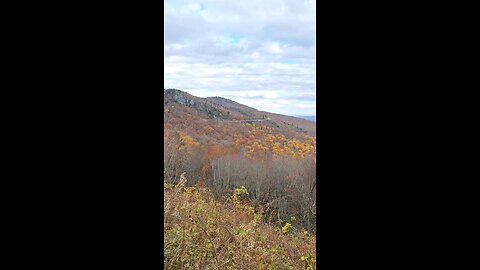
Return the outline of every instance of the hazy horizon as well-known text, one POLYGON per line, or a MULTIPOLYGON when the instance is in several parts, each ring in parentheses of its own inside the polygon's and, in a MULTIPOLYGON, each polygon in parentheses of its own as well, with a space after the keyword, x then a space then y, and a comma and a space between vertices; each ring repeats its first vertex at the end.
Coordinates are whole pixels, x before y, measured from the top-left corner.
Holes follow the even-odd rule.
POLYGON ((315 10, 313 1, 274 0, 262 1, 182 0, 165 0, 165 77, 164 88, 176 88, 199 97, 221 96, 259 110, 294 116, 316 116, 315 69, 315 10))

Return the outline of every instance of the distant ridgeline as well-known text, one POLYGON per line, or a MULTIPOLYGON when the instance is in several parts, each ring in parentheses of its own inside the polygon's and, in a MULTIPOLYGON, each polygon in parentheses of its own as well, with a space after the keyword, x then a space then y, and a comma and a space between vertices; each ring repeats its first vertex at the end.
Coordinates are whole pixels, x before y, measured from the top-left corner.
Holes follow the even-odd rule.
POLYGON ((313 120, 309 117, 299 117, 289 116, 261 111, 222 97, 216 97, 200 98, 183 91, 176 89, 164 89, 164 102, 165 108, 171 111, 171 106, 177 104, 192 108, 195 112, 200 114, 202 118, 208 119, 227 120, 250 120, 251 122, 255 122, 255 120, 268 119, 278 128, 287 130, 291 129, 297 132, 303 132, 310 135, 316 135, 316 128, 315 119, 313 120))
POLYGON ((316 122, 316 116, 312 115, 310 116, 293 116, 296 117, 308 120, 314 122, 316 122))

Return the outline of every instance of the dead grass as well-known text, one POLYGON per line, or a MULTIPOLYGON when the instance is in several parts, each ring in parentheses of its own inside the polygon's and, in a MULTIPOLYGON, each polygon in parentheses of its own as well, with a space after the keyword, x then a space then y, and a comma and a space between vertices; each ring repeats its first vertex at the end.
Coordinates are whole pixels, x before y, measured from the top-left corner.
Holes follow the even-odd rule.
POLYGON ((283 230, 262 222, 261 213, 254 213, 253 207, 240 200, 238 196, 233 195, 230 203, 222 204, 214 200, 208 189, 195 187, 185 188, 186 179, 183 175, 178 186, 165 188, 164 193, 164 265, 165 269, 292 269, 316 269, 315 242, 315 237, 304 231, 299 231, 284 225, 283 230))

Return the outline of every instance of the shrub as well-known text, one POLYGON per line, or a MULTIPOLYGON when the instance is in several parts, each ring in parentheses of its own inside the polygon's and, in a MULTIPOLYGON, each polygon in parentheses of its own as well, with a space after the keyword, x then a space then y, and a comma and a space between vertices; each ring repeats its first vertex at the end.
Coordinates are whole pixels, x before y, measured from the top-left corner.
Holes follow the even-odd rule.
POLYGON ((315 249, 315 238, 307 233, 298 233, 292 230, 293 226, 287 222, 281 231, 261 221, 261 213, 253 213, 253 208, 247 201, 237 200, 249 193, 245 187, 235 188, 232 194, 232 204, 222 204, 213 198, 212 194, 205 188, 183 188, 177 185, 173 188, 164 190, 164 198, 165 204, 164 259, 165 269, 315 269, 315 249))

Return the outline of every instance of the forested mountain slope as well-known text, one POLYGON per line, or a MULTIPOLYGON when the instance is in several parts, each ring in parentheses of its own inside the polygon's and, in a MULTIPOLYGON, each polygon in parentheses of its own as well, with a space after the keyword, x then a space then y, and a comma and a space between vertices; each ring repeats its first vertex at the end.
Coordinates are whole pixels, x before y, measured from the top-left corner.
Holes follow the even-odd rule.
POLYGON ((316 135, 316 124, 300 118, 261 111, 222 97, 199 98, 177 89, 164 89, 164 107, 166 111, 173 114, 177 113, 180 118, 182 113, 175 110, 175 103, 191 109, 189 113, 197 112, 203 118, 207 119, 228 120, 232 121, 239 120, 269 119, 271 126, 275 126, 281 132, 298 132, 312 135, 316 135))
POLYGON ((200 184, 209 188, 217 199, 226 199, 237 187, 244 186, 248 191, 249 200, 254 207, 269 206, 266 211, 271 221, 288 220, 294 225, 311 231, 315 231, 316 209, 315 195, 316 191, 316 146, 315 123, 303 119, 260 111, 221 97, 199 98, 177 89, 164 89, 164 176, 167 183, 177 183, 181 174, 185 172, 191 186, 200 184))

